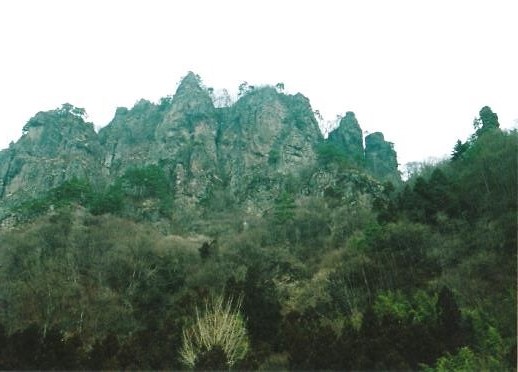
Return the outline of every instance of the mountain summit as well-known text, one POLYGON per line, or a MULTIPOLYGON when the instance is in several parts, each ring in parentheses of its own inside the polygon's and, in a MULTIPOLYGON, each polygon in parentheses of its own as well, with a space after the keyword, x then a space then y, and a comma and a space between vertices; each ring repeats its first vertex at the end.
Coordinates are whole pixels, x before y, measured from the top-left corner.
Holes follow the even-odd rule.
POLYGON ((0 154, 0 370, 130 370, 229 370, 420 370, 512 370, 516 364, 516 281, 517 131, 500 131, 496 113, 484 106, 468 141, 455 144, 451 159, 416 171, 405 183, 399 179, 395 149, 379 131, 364 137, 356 114, 348 111, 326 140, 322 135, 308 99, 301 94, 283 94, 283 85, 256 87, 241 83, 238 101, 222 100, 193 73, 188 73, 174 94, 154 103, 141 99, 131 108, 118 108, 112 121, 97 134, 82 109, 67 103, 55 110, 37 113, 25 126, 22 138, 0 154))
POLYGON ((182 80, 173 96, 162 98, 158 104, 141 99, 131 109, 118 108, 112 121, 97 134, 90 123, 84 121, 84 110, 67 104, 56 110, 39 113, 29 120, 19 141, 0 153, 0 197, 3 207, 0 213, 5 216, 9 207, 17 204, 26 198, 40 196, 72 179, 84 180, 99 189, 109 187, 131 170, 157 165, 167 181, 167 191, 178 208, 197 209, 218 190, 223 189, 228 192, 234 202, 255 213, 263 213, 282 191, 288 178, 300 179, 298 192, 318 193, 323 190, 307 189, 301 176, 312 180, 312 175, 322 171, 329 172, 331 164, 341 164, 339 168, 334 167, 332 178, 339 172, 359 171, 373 180, 398 182, 397 160, 391 144, 385 141, 382 134, 367 136, 364 150, 362 131, 353 112, 348 112, 327 140, 323 138, 308 99, 301 94, 284 94, 278 86, 245 87, 234 104, 216 108, 213 103, 214 96, 212 90, 205 87, 198 76, 190 71, 182 80))

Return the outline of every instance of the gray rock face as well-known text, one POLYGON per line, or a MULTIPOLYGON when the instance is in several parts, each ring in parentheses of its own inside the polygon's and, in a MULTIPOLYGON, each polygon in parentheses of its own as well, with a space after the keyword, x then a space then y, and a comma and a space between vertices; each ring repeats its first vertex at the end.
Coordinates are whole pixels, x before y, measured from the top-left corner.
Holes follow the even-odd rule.
POLYGON ((164 108, 153 104, 145 100, 140 100, 131 110, 121 107, 116 110, 115 116, 111 122, 99 131, 99 139, 103 149, 103 169, 105 174, 112 177, 121 175, 124 171, 130 167, 141 166, 153 161, 149 156, 150 150, 153 146, 156 128, 163 117, 164 112, 164 108))
POLYGON ((401 181, 400 175, 398 171, 397 155, 391 142, 385 141, 383 134, 380 132, 376 132, 366 136, 365 141, 366 145, 365 150, 365 161, 366 169, 377 178, 395 183, 397 183, 401 181))
POLYGON ((362 166, 364 159, 363 134, 354 113, 349 111, 341 120, 339 126, 329 134, 327 141, 335 145, 339 148, 343 150, 348 160, 353 164, 362 166))
POLYGON ((89 180, 94 183, 100 178, 101 150, 98 138, 91 123, 86 123, 78 113, 74 112, 74 107, 67 104, 60 109, 46 112, 40 112, 30 119, 24 128, 24 133, 18 142, 0 153, 0 199, 8 200, 12 198, 32 197, 61 184, 65 181, 75 177, 89 180))
POLYGON ((218 126, 216 112, 209 95, 200 85, 199 78, 191 72, 182 80, 173 98, 163 99, 159 106, 142 99, 130 110, 120 107, 111 123, 100 131, 99 136, 104 149, 104 167, 110 178, 122 175, 128 168, 154 164, 158 164, 164 168, 165 172, 172 180, 171 188, 181 205, 191 204, 204 197, 210 184, 217 172, 216 134, 218 126))
POLYGON ((217 178, 217 156, 216 139, 218 128, 216 110, 208 93, 200 85, 199 79, 191 71, 183 80, 179 86, 172 100, 170 108, 165 112, 163 119, 156 128, 154 146, 150 156, 156 162, 163 165, 175 180, 175 191, 177 199, 182 199, 184 203, 193 204, 205 197, 211 184, 217 178))
POLYGON ((315 146, 323 139, 307 99, 301 95, 289 96, 281 94, 271 87, 265 87, 250 92, 240 99, 229 111, 221 129, 221 133, 218 139, 220 163, 222 167, 222 172, 227 179, 231 191, 242 200, 254 194, 254 199, 261 199, 261 195, 271 198, 271 193, 276 193, 284 176, 297 173, 304 168, 313 165, 316 160, 315 146))
MULTIPOLYGON (((301 94, 287 95, 280 93, 272 86, 249 90, 233 106, 215 108, 208 92, 195 74, 189 73, 182 81, 173 97, 164 98, 158 105, 142 99, 131 109, 118 108, 112 121, 96 135, 91 124, 83 121, 84 111, 67 104, 57 110, 39 113, 27 123, 23 137, 16 143, 0 153, 0 201, 5 202, 40 195, 74 177, 103 185, 110 184, 131 168, 157 164, 164 170, 176 208, 197 208, 202 202, 222 193, 243 204, 246 210, 256 214, 269 207, 281 192, 288 179, 304 174, 308 177, 316 172, 324 179, 338 177, 319 169, 319 148, 324 141, 308 99, 301 94)), ((364 153, 362 132, 354 113, 348 112, 336 130, 332 132, 327 140, 341 149, 359 172, 365 167, 374 175, 383 179, 399 179, 396 156, 391 143, 384 141, 381 132, 366 137, 366 148, 364 153)))

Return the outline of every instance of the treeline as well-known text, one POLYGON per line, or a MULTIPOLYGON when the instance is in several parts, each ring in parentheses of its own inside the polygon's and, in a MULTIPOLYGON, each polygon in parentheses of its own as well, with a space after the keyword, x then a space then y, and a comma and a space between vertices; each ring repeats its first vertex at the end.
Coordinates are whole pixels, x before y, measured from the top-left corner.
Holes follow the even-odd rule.
POLYGON ((352 196, 330 191, 321 196, 297 195, 286 188, 274 202, 274 208, 259 219, 219 206, 199 217, 195 234, 174 235, 158 231, 153 224, 173 197, 158 166, 131 170, 103 194, 121 198, 121 205, 108 213, 95 207, 95 191, 76 179, 53 191, 41 204, 54 205, 54 211, 33 215, 29 223, 0 235, 0 369, 228 369, 318 369, 361 370, 384 369, 473 370, 512 370, 516 368, 516 259, 517 131, 503 132, 485 110, 471 139, 455 148, 451 159, 438 165, 425 167, 401 186, 386 184, 382 194, 366 192, 352 196), (213 298, 239 300, 232 312, 222 317, 205 303, 213 298), (193 330, 209 323, 225 337, 200 339, 193 330), (230 358, 232 336, 239 334, 240 352, 230 358), (193 364, 185 364, 185 350, 195 350, 188 358, 193 364), (152 208, 143 208, 142 199, 155 202, 152 208))

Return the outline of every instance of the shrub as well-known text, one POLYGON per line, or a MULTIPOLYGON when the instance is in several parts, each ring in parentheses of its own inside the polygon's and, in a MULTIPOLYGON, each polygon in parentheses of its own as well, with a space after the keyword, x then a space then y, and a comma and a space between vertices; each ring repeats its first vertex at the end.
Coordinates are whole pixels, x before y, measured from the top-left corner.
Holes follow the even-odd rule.
POLYGON ((212 359, 205 354, 213 354, 212 350, 222 349, 226 358, 226 363, 230 368, 238 361, 244 359, 249 349, 249 344, 247 332, 244 321, 239 312, 241 301, 240 299, 234 307, 232 298, 225 302, 222 296, 220 296, 205 304, 205 312, 202 316, 197 308, 196 311, 196 320, 194 324, 183 332, 183 346, 180 353, 183 363, 189 367, 193 368, 199 366, 200 362, 206 368, 211 366, 206 365, 207 361, 212 359))

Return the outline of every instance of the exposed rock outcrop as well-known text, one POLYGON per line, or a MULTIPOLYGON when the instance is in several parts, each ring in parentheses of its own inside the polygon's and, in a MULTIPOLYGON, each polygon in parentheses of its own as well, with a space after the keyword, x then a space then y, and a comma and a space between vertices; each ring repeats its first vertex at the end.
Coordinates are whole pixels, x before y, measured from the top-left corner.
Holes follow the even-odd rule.
POLYGON ((198 77, 190 71, 181 82, 163 119, 157 127, 155 135, 155 144, 150 157, 156 162, 166 168, 167 172, 174 178, 176 197, 188 203, 192 204, 205 197, 211 184, 217 177, 217 157, 216 138, 218 130, 218 124, 216 110, 208 93, 201 85, 198 77))
MULTIPOLYGON (((347 190, 347 184, 358 184, 357 189, 368 190, 372 178, 360 176, 364 170, 383 180, 399 180, 396 155, 391 143, 385 141, 381 132, 368 135, 364 151, 362 131, 353 112, 348 112, 326 141, 322 136, 308 99, 301 94, 287 95, 270 86, 248 90, 233 106, 216 108, 207 89, 203 85, 198 76, 190 72, 183 79, 173 97, 163 98, 158 105, 142 99, 131 109, 118 108, 112 121, 96 135, 91 123, 84 122, 85 112, 67 103, 57 110, 39 113, 28 122, 19 141, 0 153, 0 199, 4 207, 12 201, 40 195, 74 177, 86 180, 92 184, 109 185, 131 169, 151 165, 158 165, 165 176, 176 210, 193 210, 217 194, 222 193, 252 213, 258 214, 267 209, 285 188, 288 181, 304 175, 309 183, 299 182, 299 192, 321 195, 327 189, 347 190), (341 162, 338 167, 322 168, 322 148, 332 163, 337 155, 341 162), (346 177, 343 170, 352 167, 355 171, 346 177)), ((348 191, 343 194, 353 195, 348 191)))
POLYGON ((296 174, 303 168, 314 165, 317 157, 315 147, 323 138, 314 117, 308 100, 300 94, 290 96, 281 94, 271 87, 264 87, 250 92, 240 99, 228 113, 221 129, 221 134, 218 141, 220 161, 223 173, 227 178, 230 189, 242 200, 254 195, 255 200, 260 194, 271 193, 272 189, 278 189, 282 177, 291 174, 296 174))
POLYGON ((129 110, 123 107, 117 108, 115 115, 111 122, 99 131, 99 139, 103 149, 103 163, 105 174, 112 177, 120 175, 130 167, 134 167, 155 162, 150 157, 150 152, 154 144, 156 128, 164 116, 164 108, 142 99, 136 103, 134 107, 129 110))
POLYGON ((66 103, 61 109, 38 113, 25 125, 23 136, 7 150, 3 150, 0 154, 0 199, 8 200, 12 198, 18 199, 26 197, 32 197, 59 185, 65 181, 75 177, 89 180, 93 183, 100 179, 101 149, 98 138, 91 123, 86 123, 83 119, 83 111, 66 103))
POLYGON ((363 134, 354 113, 349 110, 341 120, 339 126, 330 133, 327 140, 329 144, 333 144, 342 150, 350 163, 358 166, 363 164, 364 157, 363 134))
POLYGON ((380 132, 374 132, 365 137, 365 165, 367 170, 377 178, 395 183, 397 183, 401 181, 400 175, 398 171, 397 155, 393 147, 393 143, 385 141, 383 134, 380 132))

